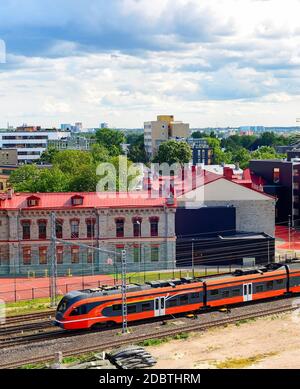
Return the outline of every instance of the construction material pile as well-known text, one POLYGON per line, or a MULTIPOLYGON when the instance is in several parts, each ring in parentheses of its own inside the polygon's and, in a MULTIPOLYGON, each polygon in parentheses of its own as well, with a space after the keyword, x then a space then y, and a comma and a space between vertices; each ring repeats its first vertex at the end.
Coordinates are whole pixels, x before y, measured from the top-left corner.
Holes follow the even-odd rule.
POLYGON ((119 349, 115 351, 108 354, 107 357, 111 363, 112 363, 116 366, 121 369, 139 369, 148 368, 154 366, 157 362, 144 348, 136 346, 130 346, 130 347, 119 349))

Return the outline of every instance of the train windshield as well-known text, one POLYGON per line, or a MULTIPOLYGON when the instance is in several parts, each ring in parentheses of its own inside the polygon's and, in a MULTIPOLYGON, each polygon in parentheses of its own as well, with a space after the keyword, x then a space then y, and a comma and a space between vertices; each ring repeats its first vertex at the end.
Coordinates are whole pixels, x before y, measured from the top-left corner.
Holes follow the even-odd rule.
POLYGON ((62 313, 65 312, 68 306, 68 300, 67 298, 63 298, 60 302, 57 308, 57 311, 62 313))

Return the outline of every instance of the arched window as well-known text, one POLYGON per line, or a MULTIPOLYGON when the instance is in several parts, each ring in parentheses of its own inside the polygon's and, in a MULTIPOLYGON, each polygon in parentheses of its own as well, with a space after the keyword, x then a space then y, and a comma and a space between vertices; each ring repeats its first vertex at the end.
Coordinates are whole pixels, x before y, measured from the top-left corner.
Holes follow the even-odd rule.
POLYGON ((38 220, 38 229, 39 239, 46 239, 47 235, 47 220, 38 220))
POLYGON ((124 218, 117 218, 116 220, 115 218, 116 228, 116 237, 124 237, 124 225, 125 221, 124 218))
POLYGON ((150 233, 151 237, 157 237, 158 235, 158 228, 159 218, 157 217, 152 217, 149 219, 150 225, 150 233))
POLYGON ((141 237, 142 222, 142 218, 138 217, 134 217, 132 220, 133 226, 133 236, 136 237, 141 237))
POLYGON ((73 219, 70 221, 71 227, 71 239, 78 239, 79 237, 79 228, 80 220, 78 219, 73 219))

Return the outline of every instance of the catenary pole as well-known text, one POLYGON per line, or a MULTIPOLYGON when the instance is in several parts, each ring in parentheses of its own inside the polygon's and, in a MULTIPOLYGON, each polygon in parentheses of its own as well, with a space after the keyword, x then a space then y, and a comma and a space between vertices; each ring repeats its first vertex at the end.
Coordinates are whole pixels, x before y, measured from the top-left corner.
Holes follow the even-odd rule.
POLYGON ((127 288, 127 281, 126 277, 127 273, 127 267, 126 250, 123 250, 122 253, 121 261, 122 267, 122 283, 121 287, 122 293, 122 333, 124 334, 128 333, 127 318, 127 294, 126 296, 127 288))
POLYGON ((55 308, 57 304, 57 266, 56 245, 56 217, 54 212, 52 212, 51 215, 51 247, 50 252, 51 274, 50 293, 51 303, 51 307, 55 308))

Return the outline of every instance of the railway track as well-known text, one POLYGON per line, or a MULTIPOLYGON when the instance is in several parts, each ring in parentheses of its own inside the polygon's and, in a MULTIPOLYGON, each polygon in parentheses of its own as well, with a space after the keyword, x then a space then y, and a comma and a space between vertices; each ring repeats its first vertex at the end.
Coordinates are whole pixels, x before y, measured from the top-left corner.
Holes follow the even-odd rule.
POLYGON ((2 338, 7 336, 8 335, 18 334, 22 334, 26 332, 30 332, 37 331, 44 329, 49 328, 53 326, 51 320, 46 320, 46 321, 35 323, 31 323, 19 325, 13 326, 15 325, 4 327, 5 328, 0 327, 0 344, 2 338))
MULTIPOLYGON (((156 339, 174 336, 183 332, 191 332, 204 331, 210 328, 221 326, 238 322, 244 320, 263 317, 288 312, 297 309, 290 304, 286 306, 274 308, 263 309, 256 312, 240 314, 226 317, 227 318, 213 320, 205 323, 192 323, 183 327, 177 326, 179 327, 158 331, 149 331, 148 333, 139 335, 129 334, 122 337, 118 337, 113 340, 106 341, 101 337, 99 337, 99 341, 91 346, 89 346, 73 348, 72 351, 64 352, 64 357, 75 356, 97 351, 102 351, 129 344, 133 344, 154 338, 156 339)), ((0 363, 0 368, 5 369, 17 368, 24 365, 45 363, 53 361, 55 357, 54 353, 50 353, 42 356, 20 360, 14 362, 0 363)))
POLYGON ((31 314, 21 315, 10 317, 7 318, 5 324, 0 325, 0 344, 2 338, 8 335, 18 334, 22 334, 26 332, 33 332, 52 327, 52 320, 51 320, 55 313, 53 309, 52 311, 43 312, 31 314))
POLYGON ((0 340, 0 348, 8 348, 26 344, 30 344, 35 343, 41 341, 45 341, 62 338, 67 338, 83 334, 83 332, 78 330, 78 331, 67 332, 63 330, 55 329, 51 331, 36 333, 28 335, 22 336, 11 337, 4 339, 0 340))
POLYGON ((48 318, 49 318, 54 315, 55 315, 55 310, 50 310, 48 311, 35 313, 22 315, 12 316, 8 316, 4 325, 1 325, 0 328, 1 329, 10 325, 16 324, 29 322, 38 320, 42 320, 48 318))

